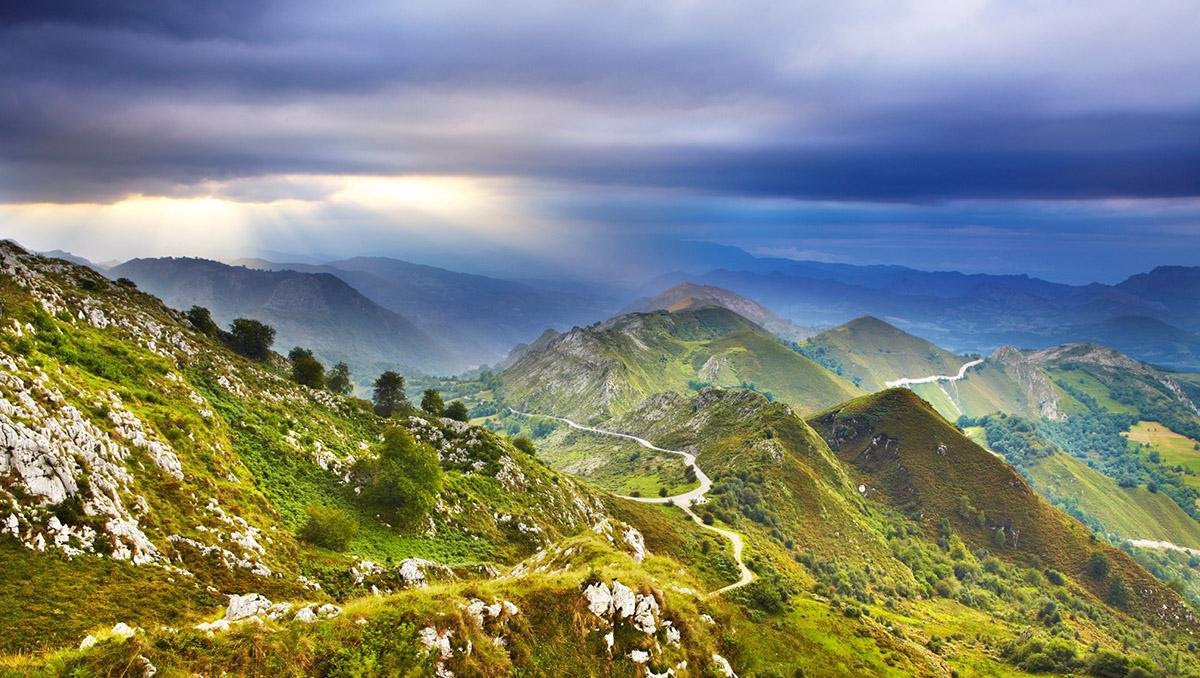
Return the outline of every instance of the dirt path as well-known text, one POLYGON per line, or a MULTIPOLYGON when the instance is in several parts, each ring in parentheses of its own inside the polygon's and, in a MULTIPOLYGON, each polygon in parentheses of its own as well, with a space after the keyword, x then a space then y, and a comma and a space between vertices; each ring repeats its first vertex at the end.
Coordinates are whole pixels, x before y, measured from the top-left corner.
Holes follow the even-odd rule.
POLYGON ((683 457, 686 464, 694 469, 698 483, 697 487, 684 493, 663 497, 636 497, 617 495, 624 499, 650 504, 673 504, 679 507, 698 525, 702 528, 721 535, 731 542, 735 558, 741 575, 738 581, 720 589, 710 592, 709 596, 718 595, 747 585, 755 579, 754 573, 749 570, 743 561, 744 540, 741 534, 705 523, 690 507, 707 502, 706 496, 712 485, 711 480, 696 463, 695 456, 687 452, 662 448, 655 445, 643 438, 628 434, 585 426, 563 417, 518 411, 510 408, 511 413, 526 417, 541 416, 567 424, 571 428, 591 433, 630 440, 648 449, 683 457))

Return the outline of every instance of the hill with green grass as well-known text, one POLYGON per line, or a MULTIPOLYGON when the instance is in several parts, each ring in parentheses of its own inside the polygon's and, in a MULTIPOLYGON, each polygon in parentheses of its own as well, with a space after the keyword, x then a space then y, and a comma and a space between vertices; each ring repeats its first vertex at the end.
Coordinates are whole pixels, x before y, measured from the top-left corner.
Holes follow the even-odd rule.
MULTIPOLYGON (((635 460, 609 437, 543 430, 535 448, 486 429, 404 408, 384 418, 363 401, 295 384, 281 355, 254 362, 236 354, 153 297, 75 264, 39 257, 0 243, 0 622, 0 674, 6 675, 661 676, 1027 675, 1034 673, 1113 675, 1200 675, 1200 662, 1188 648, 1200 626, 1178 595, 1036 496, 1006 464, 969 441, 911 393, 890 391, 851 401, 807 422, 796 405, 747 389, 663 389, 611 414, 603 426, 647 437, 666 450, 689 450, 713 482, 706 501, 690 507, 701 525, 676 505, 629 502, 554 468, 608 453, 626 460, 595 480, 622 492, 621 475, 654 472, 670 492, 688 486, 663 459, 635 460), (741 574, 731 542, 706 525, 741 534, 751 583, 728 590, 741 574), (869 464, 854 450, 896 453, 869 464)), ((755 343, 763 330, 719 308, 620 319, 592 341, 645 348, 638 359, 672 348, 780 357, 755 343), (666 323, 671 332, 639 333, 640 323, 666 323)), ((537 425, 527 416, 514 433, 537 425)))
POLYGON ((1017 561, 1038 562, 1075 579, 1099 599, 1109 598, 1116 583, 1137 591, 1121 608, 1149 622, 1191 615, 1190 609, 1176 595, 1123 552, 1096 541, 1089 529, 1047 504, 1007 462, 975 444, 937 414, 929 404, 905 389, 894 389, 851 401, 811 420, 842 460, 853 467, 862 493, 917 519, 931 538, 939 538, 949 532, 959 536, 973 549, 986 549, 1017 561), (1100 554, 1110 564, 1102 577, 1088 567, 1100 554))
POLYGON ((871 392, 881 390, 890 382, 904 378, 919 378, 934 375, 955 375, 968 359, 953 354, 925 340, 907 333, 886 322, 870 316, 863 316, 810 338, 800 345, 801 352, 836 372, 848 378, 865 390, 871 392))
POLYGON ((629 314, 539 341, 501 374, 506 404, 517 409, 574 417, 583 422, 626 412, 646 398, 661 392, 694 393, 708 385, 752 389, 804 411, 815 411, 860 392, 854 386, 796 352, 761 327, 726 308, 708 307, 691 310, 629 314))

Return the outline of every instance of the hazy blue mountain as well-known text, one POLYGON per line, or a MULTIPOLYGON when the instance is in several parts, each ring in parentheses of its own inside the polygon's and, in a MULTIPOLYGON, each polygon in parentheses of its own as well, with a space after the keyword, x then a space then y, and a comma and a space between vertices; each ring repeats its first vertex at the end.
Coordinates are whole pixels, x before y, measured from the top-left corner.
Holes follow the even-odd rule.
POLYGON ((499 362, 517 344, 532 341, 548 328, 565 329, 577 324, 587 324, 607 315, 609 310, 593 295, 554 290, 550 285, 535 286, 521 282, 464 273, 383 257, 357 257, 319 265, 243 260, 247 266, 269 270, 290 270, 334 275, 376 303, 408 318, 420 328, 475 364, 499 362))
POLYGON ((442 373, 467 367, 467 360, 450 352, 406 318, 371 301, 341 279, 332 275, 292 271, 266 271, 195 258, 133 259, 107 271, 111 277, 126 277, 137 283, 140 288, 163 299, 168 305, 184 310, 196 304, 211 309, 214 319, 225 326, 235 317, 255 318, 277 329, 276 347, 284 353, 294 345, 310 348, 327 363, 347 361, 360 383, 387 369, 442 373))

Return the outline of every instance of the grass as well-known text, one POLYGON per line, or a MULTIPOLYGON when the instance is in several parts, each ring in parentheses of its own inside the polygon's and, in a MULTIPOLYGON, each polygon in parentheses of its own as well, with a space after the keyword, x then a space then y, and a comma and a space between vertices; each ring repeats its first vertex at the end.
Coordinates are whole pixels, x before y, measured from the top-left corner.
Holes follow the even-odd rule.
POLYGON ((1068 502, 1103 525, 1106 532, 1120 539, 1147 539, 1167 541, 1184 546, 1200 548, 1200 523, 1185 513, 1168 496, 1150 491, 1144 486, 1125 488, 1120 486, 1112 479, 1087 466, 1083 461, 1062 453, 1055 453, 1039 460, 1027 469, 1034 485, 1044 496, 1054 500, 1068 502))
POLYGON ((1160 423, 1149 421, 1138 421, 1125 435, 1132 442, 1138 444, 1139 450, 1146 453, 1157 452, 1160 456, 1163 464, 1169 467, 1181 467, 1180 474, 1188 485, 1200 488, 1200 443, 1173 431, 1160 423))

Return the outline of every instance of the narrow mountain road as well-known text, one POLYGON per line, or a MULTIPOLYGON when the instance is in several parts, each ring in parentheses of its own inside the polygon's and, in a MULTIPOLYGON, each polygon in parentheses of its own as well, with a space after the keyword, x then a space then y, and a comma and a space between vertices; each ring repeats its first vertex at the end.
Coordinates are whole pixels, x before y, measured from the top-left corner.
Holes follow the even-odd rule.
POLYGON ((756 577, 745 564, 743 559, 744 541, 743 536, 736 532, 707 524, 691 509, 693 505, 701 504, 707 501, 706 495, 712 486, 711 480, 696 463, 695 456, 687 452, 662 448, 655 445, 643 438, 628 434, 581 425, 566 418, 550 415, 524 412, 509 408, 511 412, 520 416, 528 417, 541 416, 561 422, 575 429, 599 435, 621 438, 633 441, 645 448, 682 457, 687 465, 694 469, 698 483, 696 488, 684 493, 663 497, 637 497, 616 495, 624 499, 649 504, 673 504, 679 507, 698 525, 702 528, 721 535, 731 542, 735 559, 740 571, 740 578, 737 582, 711 592, 707 595, 715 596, 744 586, 752 582, 756 577))
POLYGON ((885 387, 890 388, 908 386, 918 384, 933 383, 941 381, 954 381, 961 380, 969 369, 983 363, 984 359, 977 359, 966 363, 961 366, 957 375, 935 375, 917 378, 902 378, 897 380, 885 382, 885 387))
POLYGON ((1191 555, 1200 555, 1200 550, 1175 544, 1167 541, 1142 539, 1133 539, 1128 541, 1134 546, 1144 548, 1160 550, 1170 550, 1177 551, 1191 555))

